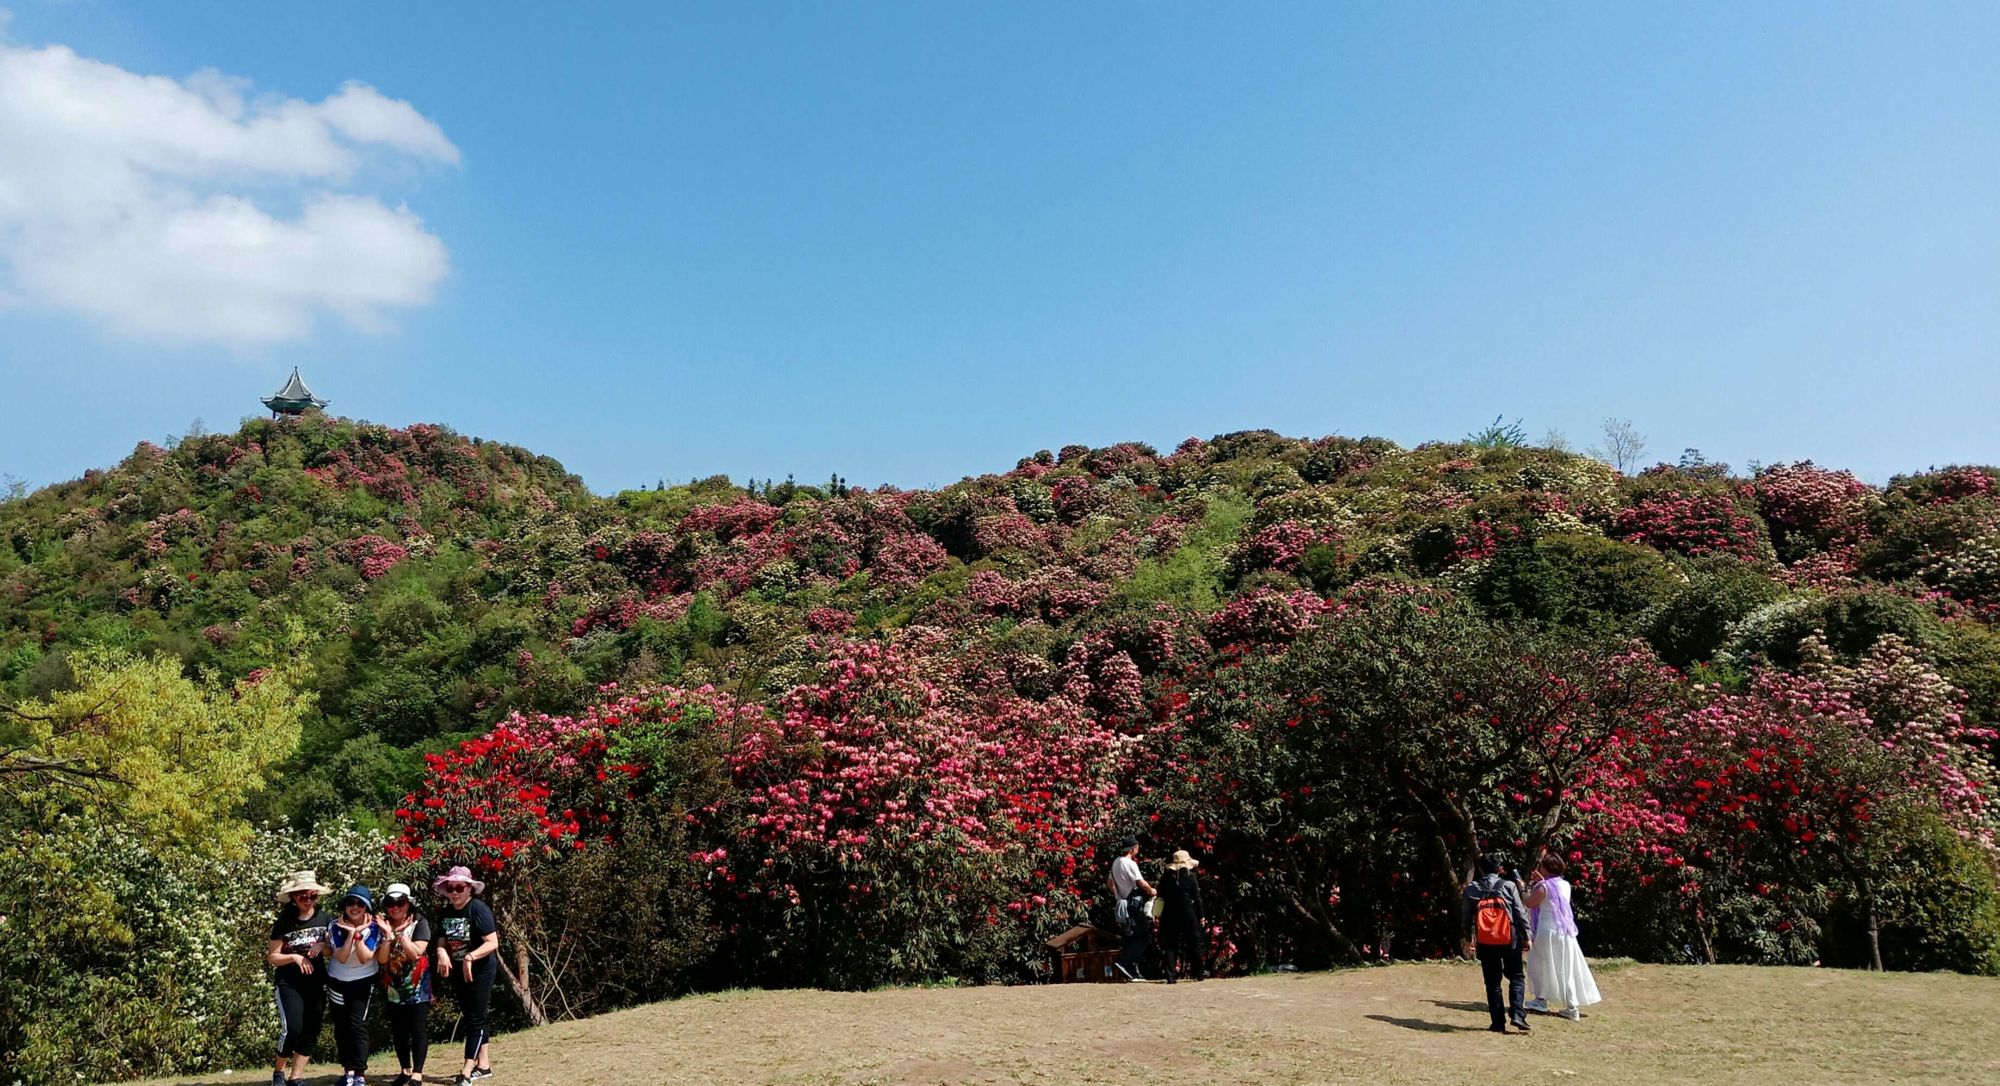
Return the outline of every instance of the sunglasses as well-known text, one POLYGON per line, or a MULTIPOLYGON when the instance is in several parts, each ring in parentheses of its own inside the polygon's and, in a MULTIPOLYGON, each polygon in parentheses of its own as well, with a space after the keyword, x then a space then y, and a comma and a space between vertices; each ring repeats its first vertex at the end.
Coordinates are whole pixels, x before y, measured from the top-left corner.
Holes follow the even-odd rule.
POLYGON ((298 891, 291 895, 292 899, 296 901, 301 900, 317 900, 320 896, 319 892, 309 891, 298 891))
POLYGON ((446 884, 443 888, 444 892, 450 894, 465 893, 469 893, 471 889, 470 885, 466 884, 446 884))

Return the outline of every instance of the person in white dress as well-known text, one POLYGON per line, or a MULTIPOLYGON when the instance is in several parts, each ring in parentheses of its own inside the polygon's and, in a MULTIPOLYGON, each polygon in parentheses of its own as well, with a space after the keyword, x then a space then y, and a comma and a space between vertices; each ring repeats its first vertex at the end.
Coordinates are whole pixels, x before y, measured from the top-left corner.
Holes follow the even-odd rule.
POLYGON ((1526 966, 1528 984, 1534 997, 1527 1007, 1542 1011, 1557 1010, 1565 1019, 1578 1020, 1581 1009, 1603 1001, 1578 942, 1578 930, 1571 907, 1571 886, 1564 877, 1565 865, 1560 856, 1545 855, 1538 866, 1539 878, 1529 891, 1525 903, 1533 915, 1533 942, 1526 966))

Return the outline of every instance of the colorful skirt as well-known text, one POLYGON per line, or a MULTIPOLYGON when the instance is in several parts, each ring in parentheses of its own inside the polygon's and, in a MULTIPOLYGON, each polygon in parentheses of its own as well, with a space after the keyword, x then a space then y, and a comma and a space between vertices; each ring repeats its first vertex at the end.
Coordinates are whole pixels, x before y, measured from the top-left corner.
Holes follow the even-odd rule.
POLYGON ((1600 1003, 1602 999, 1576 937, 1559 934, 1545 934, 1536 938, 1526 964, 1528 987, 1535 998, 1545 1000, 1551 1009, 1580 1008, 1600 1003))

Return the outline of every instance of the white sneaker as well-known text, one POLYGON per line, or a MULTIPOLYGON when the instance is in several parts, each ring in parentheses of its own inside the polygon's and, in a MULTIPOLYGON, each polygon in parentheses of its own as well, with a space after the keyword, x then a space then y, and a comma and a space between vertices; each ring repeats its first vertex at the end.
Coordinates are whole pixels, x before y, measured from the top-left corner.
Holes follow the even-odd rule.
POLYGON ((1579 1008, 1569 1007, 1560 1012, 1561 1016, 1566 1020, 1577 1021, 1581 1018, 1579 1008))
POLYGON ((1542 998, 1530 999, 1525 1005, 1525 1009, 1538 1012, 1547 1012, 1549 1008, 1546 999, 1542 998))

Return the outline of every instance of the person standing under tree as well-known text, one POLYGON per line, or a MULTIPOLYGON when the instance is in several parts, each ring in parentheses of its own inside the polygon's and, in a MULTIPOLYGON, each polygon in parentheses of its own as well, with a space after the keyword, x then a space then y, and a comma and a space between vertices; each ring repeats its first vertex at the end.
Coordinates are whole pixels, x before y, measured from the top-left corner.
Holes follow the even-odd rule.
POLYGON ((1127 836, 1119 845, 1120 854, 1111 865, 1108 882, 1115 901, 1116 917, 1122 929, 1123 947, 1114 967, 1127 981, 1139 979, 1143 968, 1143 957, 1151 941, 1151 920, 1147 913, 1147 901, 1158 892, 1142 876, 1137 859, 1139 844, 1137 837, 1127 836))
POLYGON ((1168 865, 1161 883, 1159 896, 1164 905, 1161 921, 1161 937, 1167 984, 1176 984, 1179 961, 1186 961, 1193 981, 1204 980, 1205 967, 1201 931, 1203 916, 1199 887, 1195 872, 1199 864, 1186 850, 1177 850, 1168 865))
POLYGON ((1480 875, 1467 885, 1461 902, 1462 934, 1467 955, 1476 954, 1482 970, 1491 1023, 1488 1029, 1503 1034, 1508 1020, 1522 1033, 1530 1030, 1524 1006, 1523 956, 1532 949, 1531 920, 1515 883, 1500 876, 1506 861, 1497 856, 1489 856, 1479 859, 1480 875), (1503 1014, 1499 984, 1503 974, 1509 982, 1508 1000, 1503 1014))
POLYGON ((1578 1020, 1582 1008, 1601 1002, 1600 994, 1578 942, 1578 930, 1571 907, 1572 888, 1564 876, 1567 866, 1559 856, 1545 854, 1538 866, 1540 878, 1526 896, 1525 904, 1534 911, 1533 948, 1527 959, 1527 974, 1536 998, 1527 1005, 1530 1009, 1555 1011, 1568 1020, 1578 1020))
POLYGON ((468 867, 456 866, 434 880, 433 887, 448 903, 438 914, 439 944, 434 948, 439 977, 451 977, 461 1016, 460 1024, 465 1034, 463 1070, 454 1081, 459 1086, 492 1075, 486 1017, 498 969, 497 954, 499 942, 495 920, 489 906, 472 895, 485 889, 484 882, 474 879, 468 867))
POLYGON ((322 1024, 325 1000, 324 974, 316 970, 314 959, 324 957, 331 917, 317 908, 319 897, 332 891, 319 883, 313 870, 294 872, 282 882, 275 895, 281 905, 270 933, 266 962, 272 967, 279 1026, 272 1086, 298 1082, 313 1054, 322 1024))
POLYGON ((383 966, 381 977, 385 990, 391 1033, 401 1070, 389 1086, 422 1086, 428 1050, 428 1013, 433 997, 429 950, 433 937, 427 920, 414 909, 409 886, 394 882, 385 891, 383 910, 389 933, 379 952, 383 966))
POLYGON ((364 885, 355 885, 343 897, 329 932, 326 972, 329 1004, 334 1008, 334 1030, 337 1048, 343 1067, 342 1086, 364 1086, 369 1049, 368 1016, 381 967, 381 949, 389 933, 388 923, 374 913, 371 891, 364 885))

